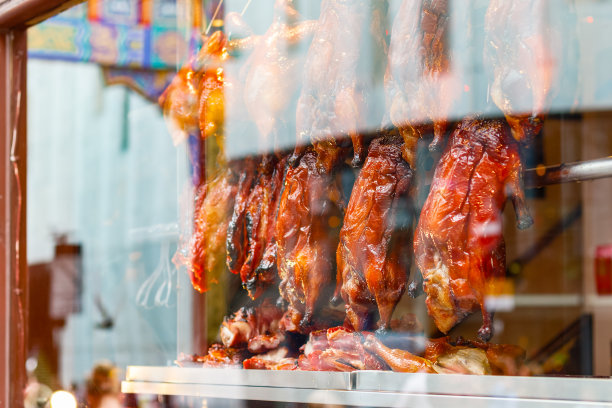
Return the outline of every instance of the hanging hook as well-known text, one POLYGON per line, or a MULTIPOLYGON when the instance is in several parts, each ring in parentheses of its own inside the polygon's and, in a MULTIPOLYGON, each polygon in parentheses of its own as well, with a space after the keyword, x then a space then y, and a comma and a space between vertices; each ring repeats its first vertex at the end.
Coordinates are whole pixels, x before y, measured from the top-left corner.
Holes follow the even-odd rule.
POLYGON ((217 16, 222 4, 223 4, 223 0, 220 0, 214 13, 209 23, 205 32, 205 35, 208 35, 213 23, 217 16))

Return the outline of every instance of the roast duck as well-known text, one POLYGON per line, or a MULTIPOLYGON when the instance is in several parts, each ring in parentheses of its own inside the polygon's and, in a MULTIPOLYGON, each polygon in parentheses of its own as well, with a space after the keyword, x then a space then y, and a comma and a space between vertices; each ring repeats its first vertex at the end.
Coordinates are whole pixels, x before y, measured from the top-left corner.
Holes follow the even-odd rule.
POLYGON ((236 45, 252 51, 239 77, 225 74, 221 62, 231 57, 231 45, 222 33, 211 34, 198 56, 181 70, 160 101, 178 138, 198 136, 192 156, 196 189, 194 228, 188 264, 194 288, 203 292, 225 267, 239 276, 250 298, 258 300, 267 289, 278 287, 279 303, 268 297, 238 311, 224 320, 219 333, 222 344, 211 346, 208 356, 194 360, 209 365, 241 365, 248 369, 353 371, 365 369, 432 373, 523 374, 524 351, 516 346, 487 344, 492 335, 492 316, 485 304, 488 282, 505 274, 505 251, 501 213, 508 198, 514 205, 519 229, 532 224, 522 188, 522 169, 518 141, 527 141, 540 131, 555 83, 554 58, 546 52, 547 30, 536 30, 544 5, 538 0, 508 2, 491 0, 486 17, 485 65, 491 76, 490 95, 507 120, 466 117, 452 130, 436 168, 429 193, 417 221, 414 202, 417 140, 430 130, 435 135, 430 149, 442 148, 450 122, 448 116, 460 97, 462 78, 453 68, 455 56, 448 42, 451 18, 447 0, 403 0, 389 33, 388 59, 384 25, 386 1, 322 0, 319 20, 303 22, 289 0, 276 1, 272 26, 261 36, 248 34, 236 45), (483 323, 477 334, 483 342, 420 337, 422 350, 394 345, 385 334, 393 330, 391 318, 410 281, 413 259, 421 274, 427 309, 437 328, 445 334, 472 312, 481 311, 483 323), (247 136, 255 140, 257 154, 222 164, 205 182, 205 156, 202 141, 212 135, 223 139, 223 116, 228 114, 226 99, 237 105, 233 113, 255 125, 247 136), (387 61, 384 83, 387 110, 382 126, 393 125, 394 129, 380 130, 369 145, 361 132, 372 111, 370 89, 362 80, 375 71, 372 61, 387 61), (335 287, 334 301, 344 301, 344 327, 331 327, 322 317, 335 287), (361 166, 351 190, 341 186, 343 166, 347 157, 354 166, 361 166), (284 150, 287 134, 297 135, 297 145, 290 157, 284 150), (286 341, 304 338, 309 338, 299 351, 286 341), (294 50, 311 43, 305 56, 294 50), (345 204, 344 193, 350 190, 350 199, 345 204), (365 54, 363 44, 373 45, 365 54))
POLYGON ((341 296, 346 305, 346 325, 358 331, 371 329, 373 325, 373 312, 378 311, 378 329, 382 331, 388 329, 392 314, 406 288, 412 260, 412 252, 405 249, 411 247, 414 213, 411 203, 411 192, 413 172, 402 157, 402 141, 399 136, 389 135, 377 139, 372 142, 364 165, 353 187, 340 234, 340 240, 337 250, 337 282, 336 297, 341 296))
POLYGON ((302 82, 302 89, 297 106, 296 121, 297 143, 295 151, 290 160, 291 165, 296 166, 307 145, 311 142, 317 154, 317 165, 324 171, 330 172, 338 162, 344 160, 344 151, 347 147, 346 138, 350 137, 354 152, 352 162, 355 167, 363 162, 367 149, 360 131, 364 127, 365 119, 379 108, 372 101, 372 88, 370 83, 376 81, 372 77, 376 72, 376 64, 385 60, 386 50, 383 21, 386 11, 386 2, 379 0, 322 0, 321 11, 310 47, 307 53, 302 82))
POLYGON ((296 99, 299 86, 295 78, 303 68, 304 58, 296 49, 301 41, 305 41, 313 28, 313 22, 301 22, 291 0, 277 0, 274 9, 274 21, 268 30, 256 42, 253 50, 244 67, 244 100, 250 119, 257 127, 256 151, 263 155, 258 158, 246 157, 244 171, 239 182, 233 211, 227 232, 227 264, 230 272, 239 274, 243 285, 252 299, 256 299, 269 287, 278 280, 276 227, 280 200, 286 169, 286 155, 280 151, 286 141, 282 141, 282 136, 296 132, 288 118, 295 105, 291 102, 296 99))
POLYGON ((486 285, 492 278, 505 276, 505 249, 502 231, 502 211, 507 198, 511 199, 515 207, 518 227, 522 229, 531 225, 532 221, 527 208, 522 187, 522 166, 517 146, 506 123, 498 120, 484 120, 473 118, 462 121, 452 134, 445 151, 438 164, 428 197, 423 207, 415 234, 414 249, 416 262, 424 278, 424 287, 428 311, 438 328, 445 334, 474 310, 482 310, 483 324, 479 331, 480 338, 486 341, 492 336, 491 317, 485 306, 486 285))
POLYGON ((561 46, 558 32, 547 22, 549 2, 545 0, 521 0, 515 1, 491 0, 485 16, 485 33, 484 64, 491 79, 489 88, 491 98, 503 113, 511 128, 513 137, 519 141, 529 141, 542 130, 544 116, 550 107, 551 99, 557 91, 558 79, 557 69, 561 55, 560 50, 561 46))
MULTIPOLYGON (((457 64, 453 65, 452 49, 449 44, 450 21, 448 0, 403 0, 394 21, 391 34, 387 69, 384 80, 388 118, 400 131, 405 143, 403 156, 413 169, 415 165, 415 150, 418 139, 433 126, 434 140, 430 146, 431 150, 441 148, 448 121, 448 116, 453 106, 459 98, 462 86, 457 64)), ((453 18, 460 18, 457 14, 468 7, 464 6, 455 11, 453 18)))

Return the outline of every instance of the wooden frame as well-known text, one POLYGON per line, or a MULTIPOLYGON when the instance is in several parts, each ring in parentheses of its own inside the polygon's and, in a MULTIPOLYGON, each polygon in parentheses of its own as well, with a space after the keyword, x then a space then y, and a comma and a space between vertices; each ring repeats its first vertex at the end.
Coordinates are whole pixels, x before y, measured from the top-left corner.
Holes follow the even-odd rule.
POLYGON ((28 309, 26 239, 26 182, 27 136, 26 132, 27 114, 27 27, 37 23, 79 2, 74 0, 0 0, 0 226, 0 407, 22 407, 24 403, 23 393, 28 381, 25 367, 28 309))

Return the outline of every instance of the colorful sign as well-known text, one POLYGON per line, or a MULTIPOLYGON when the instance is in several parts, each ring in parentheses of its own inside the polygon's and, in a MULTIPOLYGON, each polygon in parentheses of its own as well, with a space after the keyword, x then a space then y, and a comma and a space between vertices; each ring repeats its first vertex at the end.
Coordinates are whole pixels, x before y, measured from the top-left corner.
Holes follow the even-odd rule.
POLYGON ((201 44, 200 35, 202 18, 201 14, 202 6, 198 1, 191 2, 191 10, 183 11, 184 18, 178 19, 176 0, 90 0, 88 3, 76 6, 65 12, 31 28, 28 32, 29 57, 95 62, 105 66, 147 69, 177 69, 189 55, 194 54, 201 44), (179 26, 178 21, 190 21, 183 26, 179 26))

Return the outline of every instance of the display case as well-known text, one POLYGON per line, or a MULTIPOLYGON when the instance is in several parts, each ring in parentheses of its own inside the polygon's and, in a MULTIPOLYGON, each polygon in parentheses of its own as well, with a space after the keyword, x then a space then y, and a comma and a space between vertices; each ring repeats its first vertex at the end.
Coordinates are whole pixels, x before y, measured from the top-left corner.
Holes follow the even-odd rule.
POLYGON ((15 351, 3 368, 21 381, 1 392, 15 402, 23 389, 68 389, 88 406, 98 406, 108 394, 125 406, 245 406, 284 403, 359 406, 499 406, 612 406, 612 160, 612 89, 610 28, 612 6, 604 2, 508 0, 265 0, 165 1, 94 0, 81 4, 0 3, 0 23, 9 28, 3 52, 8 81, 4 160, 6 201, 5 293, 6 350, 15 351), (95 384, 97 373, 105 368, 122 390, 95 384), (101 359, 112 360, 112 366, 95 365, 101 359))

